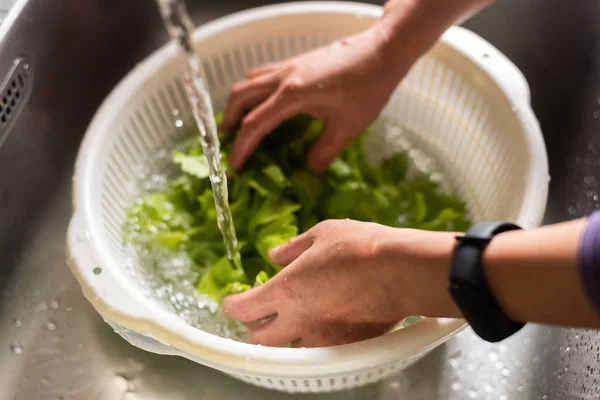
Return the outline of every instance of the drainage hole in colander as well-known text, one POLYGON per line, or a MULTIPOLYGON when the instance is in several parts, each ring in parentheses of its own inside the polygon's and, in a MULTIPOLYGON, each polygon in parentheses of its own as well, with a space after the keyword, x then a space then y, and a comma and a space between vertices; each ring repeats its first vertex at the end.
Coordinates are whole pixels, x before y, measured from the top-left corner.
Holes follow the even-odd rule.
POLYGON ((100 275, 102 272, 102 268, 98 267, 95 267, 93 270, 94 275, 100 275))
POLYGON ((491 56, 489 54, 485 53, 481 55, 483 56, 482 57, 485 59, 489 58, 491 56))

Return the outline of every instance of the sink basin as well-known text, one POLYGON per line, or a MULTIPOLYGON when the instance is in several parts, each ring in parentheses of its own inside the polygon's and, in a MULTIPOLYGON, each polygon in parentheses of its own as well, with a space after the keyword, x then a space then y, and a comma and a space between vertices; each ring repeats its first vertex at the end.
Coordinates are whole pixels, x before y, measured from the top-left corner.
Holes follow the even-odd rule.
MULTIPOLYGON (((0 400, 77 399, 284 399, 288 396, 245 385, 216 371, 179 358, 146 353, 127 344, 91 309, 65 263, 65 234, 71 211, 71 174, 80 139, 102 99, 136 63, 168 40, 154 4, 145 0, 71 0, 35 1, 19 0, 0 30, 0 83, 11 73, 20 91, 7 123, 0 123, 0 363, 0 400), (18 78, 19 70, 23 77, 22 86, 18 78)), ((523 71, 531 86, 533 106, 545 133, 552 178, 545 223, 580 217, 600 207, 600 106, 598 97, 600 92, 600 8, 590 6, 589 0, 530 0, 502 0, 465 24, 507 54, 523 71)), ((481 342, 468 329, 414 366, 380 383, 348 392, 319 395, 297 395, 292 398, 337 399, 462 399, 467 398, 546 399, 593 398, 600 395, 598 349, 600 337, 596 332, 531 325, 502 344, 493 345, 481 342)), ((268 3, 259 1, 230 0, 209 5, 189 0, 189 6, 196 24, 245 8, 268 3)))

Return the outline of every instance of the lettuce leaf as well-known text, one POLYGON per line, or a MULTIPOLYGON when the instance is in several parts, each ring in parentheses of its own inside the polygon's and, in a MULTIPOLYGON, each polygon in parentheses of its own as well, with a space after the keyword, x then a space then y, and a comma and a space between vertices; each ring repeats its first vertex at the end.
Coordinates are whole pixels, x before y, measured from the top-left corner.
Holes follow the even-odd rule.
MULTIPOLYGON (((352 141, 322 176, 317 176, 306 166, 305 157, 310 147, 324 129, 322 122, 306 115, 300 115, 285 122, 264 140, 239 174, 231 172, 228 182, 231 209, 242 255, 242 269, 235 268, 227 258, 218 225, 209 177, 208 164, 198 140, 183 151, 173 152, 173 162, 179 167, 180 175, 169 182, 166 190, 142 195, 128 210, 123 229, 124 240, 147 250, 155 248, 187 252, 200 276, 196 284, 197 290, 218 302, 225 296, 241 292, 265 283, 280 271, 280 267, 272 264, 268 257, 269 249, 285 243, 324 219, 345 218, 418 229, 464 231, 470 224, 465 204, 459 199, 442 191, 428 175, 410 172, 410 163, 407 154, 401 153, 387 159, 378 167, 367 163, 362 136, 352 141)), ((228 169, 227 156, 235 136, 220 134, 222 159, 228 169)))

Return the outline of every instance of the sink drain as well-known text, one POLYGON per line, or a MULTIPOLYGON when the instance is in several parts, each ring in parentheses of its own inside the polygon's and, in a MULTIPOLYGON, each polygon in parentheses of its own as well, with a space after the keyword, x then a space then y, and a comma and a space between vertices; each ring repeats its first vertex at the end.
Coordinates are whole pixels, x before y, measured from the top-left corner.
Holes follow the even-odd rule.
POLYGON ((31 85, 30 84, 32 73, 30 65, 25 58, 19 58, 14 61, 13 66, 7 76, 4 80, 0 89, 0 144, 5 140, 10 129, 30 92, 31 85))

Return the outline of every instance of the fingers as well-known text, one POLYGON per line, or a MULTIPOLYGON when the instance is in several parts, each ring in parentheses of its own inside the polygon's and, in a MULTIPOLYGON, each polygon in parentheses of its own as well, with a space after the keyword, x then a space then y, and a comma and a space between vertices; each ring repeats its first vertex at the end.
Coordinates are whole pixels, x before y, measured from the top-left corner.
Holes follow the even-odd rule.
POLYGON ((311 148, 307 156, 307 162, 309 166, 315 173, 320 174, 326 171, 330 164, 334 161, 351 139, 339 126, 333 122, 328 124, 322 135, 317 139, 311 148))
POLYGON ((291 343, 298 338, 296 332, 296 326, 288 321, 281 317, 278 316, 273 319, 255 328, 250 328, 250 339, 253 344, 259 344, 264 346, 281 347, 291 343))
POLYGON ((264 136, 271 132, 286 120, 295 116, 300 110, 299 103, 292 101, 287 96, 283 96, 282 91, 280 89, 244 118, 241 129, 235 140, 229 159, 230 164, 233 170, 237 171, 242 168, 245 162, 257 147, 264 136))
POLYGON ((282 266, 286 266, 290 264, 294 261, 310 248, 314 242, 314 237, 313 232, 309 231, 292 239, 287 243, 270 250, 269 257, 273 263, 282 266))
POLYGON ((263 65, 252 70, 247 73, 247 78, 250 79, 266 74, 270 73, 274 71, 280 67, 280 63, 273 63, 269 64, 263 65))
POLYGON ((224 299, 223 306, 225 313, 229 318, 243 322, 250 322, 257 321, 270 316, 276 313, 275 302, 271 298, 269 289, 270 285, 265 285, 249 290, 241 294, 228 296, 224 299))
POLYGON ((278 82, 276 76, 267 75, 258 77, 237 84, 231 89, 231 93, 229 101, 223 115, 223 122, 221 126, 223 130, 228 131, 233 130, 242 118, 245 112, 253 108, 266 99, 276 90, 278 82))

